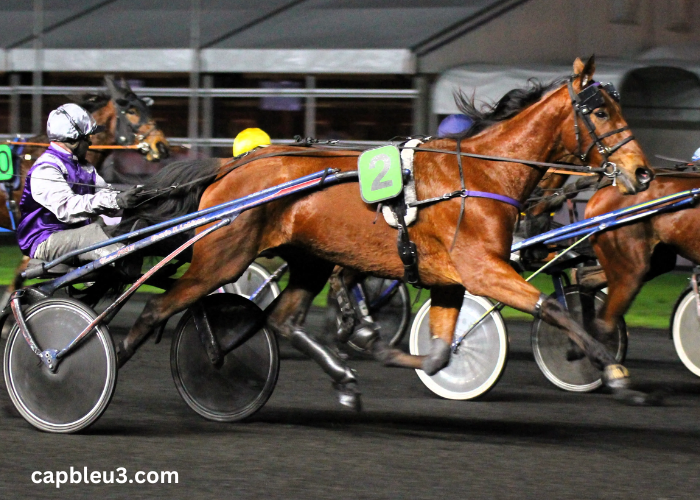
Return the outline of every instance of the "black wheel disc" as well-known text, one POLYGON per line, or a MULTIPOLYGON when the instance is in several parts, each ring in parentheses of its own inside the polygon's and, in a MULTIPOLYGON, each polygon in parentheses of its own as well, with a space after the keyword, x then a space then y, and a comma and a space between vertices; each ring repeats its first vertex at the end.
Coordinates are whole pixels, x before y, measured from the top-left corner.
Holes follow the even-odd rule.
MULTIPOLYGON (((74 432, 84 429, 96 421, 106 409, 113 394, 116 382, 116 358, 112 341, 105 326, 101 326, 84 340, 76 349, 61 360, 55 373, 51 373, 32 351, 15 324, 10 333, 5 349, 4 364, 6 386, 16 408, 29 423, 44 431, 61 433, 74 432)), ((30 307, 25 314, 26 323, 40 349, 63 349, 97 316, 92 310, 76 300, 50 298, 30 307)))
MULTIPOLYGON (((204 347, 192 315, 188 312, 183 316, 174 335, 171 353, 171 369, 176 386, 183 399, 195 412, 210 420, 228 422, 241 420, 255 413, 267 402, 275 387, 279 369, 279 357, 276 337, 263 327, 244 343, 227 354, 219 367, 212 364, 204 347)), ((259 314, 259 309, 251 302, 237 295, 225 294, 215 294, 202 299, 212 331, 217 339, 221 340, 237 334, 237 330, 244 327, 246 315, 259 314)))

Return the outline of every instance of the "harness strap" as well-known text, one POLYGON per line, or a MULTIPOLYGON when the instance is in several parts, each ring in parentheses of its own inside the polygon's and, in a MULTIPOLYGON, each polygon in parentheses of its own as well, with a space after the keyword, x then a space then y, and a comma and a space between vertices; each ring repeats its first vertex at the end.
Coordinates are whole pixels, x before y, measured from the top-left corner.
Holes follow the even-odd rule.
POLYGON ((458 197, 467 198, 467 197, 484 198, 499 201, 513 206, 520 210, 522 209, 522 204, 518 201, 510 197, 493 193, 492 193, 462 189, 440 196, 418 201, 408 204, 409 207, 425 205, 436 203, 458 197))
MULTIPOLYGON (((465 182, 462 162, 461 147, 461 136, 456 142, 456 149, 458 166, 460 178, 461 187, 461 191, 466 192, 465 182)), ((461 224, 463 217, 465 209, 465 196, 461 196, 460 211, 452 242, 450 248, 450 252, 452 251, 456 243, 459 228, 461 224)))
POLYGON ((397 227, 398 231, 397 240, 397 246, 399 255, 404 266, 404 281, 413 285, 417 285, 419 281, 418 258, 417 249, 415 243, 410 240, 404 217, 403 207, 392 204, 391 208, 397 221, 397 227))

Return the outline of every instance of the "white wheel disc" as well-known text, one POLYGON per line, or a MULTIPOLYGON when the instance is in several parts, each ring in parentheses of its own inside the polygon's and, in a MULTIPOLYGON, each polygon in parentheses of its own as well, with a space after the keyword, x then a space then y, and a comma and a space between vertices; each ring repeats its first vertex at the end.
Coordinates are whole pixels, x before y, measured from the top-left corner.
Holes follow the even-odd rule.
POLYGON ((674 345, 677 353, 684 365, 696 376, 700 376, 700 320, 698 317, 695 294, 692 289, 687 291, 681 297, 675 310, 672 319, 672 333, 674 345))
MULTIPOLYGON (((432 392, 447 399, 460 400, 474 399, 484 394, 496 384, 505 368, 508 352, 508 340, 506 327, 499 312, 495 310, 466 336, 457 353, 452 353, 449 365, 433 376, 429 376, 421 370, 416 370, 420 379, 432 392)), ((420 309, 412 325, 410 336, 410 353, 416 355, 426 355, 430 349, 431 337, 429 323, 430 299, 420 309)), ((458 338, 488 310, 493 306, 486 298, 465 293, 456 328, 454 338, 458 338)))
MULTIPOLYGON (((5 383, 11 399, 17 410, 30 424, 43 431, 55 433, 69 433, 81 431, 94 423, 105 411, 114 392, 117 374, 117 362, 112 340, 105 325, 100 325, 73 351, 61 359, 56 372, 50 372, 37 358, 15 324, 10 332, 5 349, 4 360, 5 383)), ((29 307, 25 313, 25 320, 32 335, 40 349, 60 349, 66 346, 88 325, 97 317, 93 310, 77 301, 70 299, 49 298, 29 307)))

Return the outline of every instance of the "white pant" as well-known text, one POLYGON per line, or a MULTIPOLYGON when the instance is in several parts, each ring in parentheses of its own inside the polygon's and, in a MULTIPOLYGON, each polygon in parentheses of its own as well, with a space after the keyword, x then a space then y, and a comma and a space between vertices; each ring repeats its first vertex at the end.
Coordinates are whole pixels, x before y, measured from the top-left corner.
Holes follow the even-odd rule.
MULTIPOLYGON (((50 261, 75 250, 87 247, 109 239, 102 227, 101 223, 97 222, 86 226, 54 233, 37 247, 33 258, 46 261, 50 261)), ((120 243, 116 243, 88 252, 78 255, 78 259, 85 262, 92 261, 105 256, 125 246, 120 243)))

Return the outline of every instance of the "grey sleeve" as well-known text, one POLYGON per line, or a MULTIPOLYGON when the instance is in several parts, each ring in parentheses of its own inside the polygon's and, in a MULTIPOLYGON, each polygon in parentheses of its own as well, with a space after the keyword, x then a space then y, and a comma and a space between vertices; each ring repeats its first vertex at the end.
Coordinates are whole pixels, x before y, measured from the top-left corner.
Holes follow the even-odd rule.
MULTIPOLYGON (((48 164, 36 166, 31 177, 31 191, 34 199, 53 213, 63 223, 75 223, 91 219, 94 216, 106 212, 119 209, 116 200, 117 192, 105 189, 99 190, 93 195, 78 195, 73 192, 61 173, 55 166, 48 164)), ((100 178, 103 185, 107 184, 100 178)))

